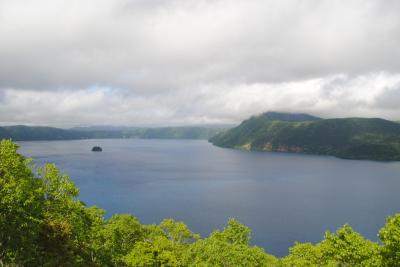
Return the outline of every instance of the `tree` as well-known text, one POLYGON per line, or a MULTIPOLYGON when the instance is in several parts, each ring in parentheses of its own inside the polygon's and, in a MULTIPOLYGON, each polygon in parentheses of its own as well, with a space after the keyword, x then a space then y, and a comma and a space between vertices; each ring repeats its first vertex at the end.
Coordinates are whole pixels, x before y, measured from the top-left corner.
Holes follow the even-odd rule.
POLYGON ((284 258, 283 258, 282 262, 283 266, 294 267, 304 267, 325 266, 338 266, 335 262, 328 263, 324 257, 323 253, 320 246, 309 243, 302 243, 296 242, 294 246, 289 249, 290 254, 284 258))
POLYGON ((43 194, 45 199, 43 215, 44 219, 41 225, 40 238, 38 245, 42 255, 40 265, 58 266, 62 265, 79 266, 86 266, 95 264, 97 258, 95 248, 93 245, 96 234, 102 229, 104 221, 103 217, 104 211, 95 207, 86 208, 85 204, 77 199, 79 191, 69 177, 60 173, 60 172, 54 164, 48 164, 43 167, 38 169, 38 179, 42 180, 43 194))
POLYGON ((187 266, 187 253, 189 246, 199 238, 199 236, 191 231, 183 222, 179 222, 171 219, 166 219, 161 222, 159 226, 151 226, 146 229, 146 235, 142 241, 136 243, 132 251, 124 258, 128 266, 187 266))
POLYGON ((26 159, 17 153, 18 146, 9 140, 1 140, 0 145, 0 265, 43 266, 89 266, 93 264, 93 235, 103 224, 103 211, 94 207, 88 208, 77 199, 78 190, 66 175, 61 174, 54 164, 48 164, 41 168, 35 173, 29 159, 26 159))
POLYGON ((383 243, 381 250, 381 254, 383 259, 383 266, 399 266, 400 260, 400 214, 396 214, 387 218, 385 226, 380 230, 379 235, 380 238, 383 243))
POLYGON ((188 262, 187 262, 189 266, 274 266, 279 261, 274 257, 265 253, 263 249, 249 245, 250 235, 250 229, 237 221, 233 219, 230 219, 226 228, 221 231, 215 231, 207 238, 198 241, 191 246, 189 251, 188 262))
POLYGON ((379 245, 375 242, 366 239, 356 232, 348 225, 344 225, 343 227, 338 229, 335 234, 328 232, 325 235, 325 239, 321 243, 321 249, 325 258, 334 260, 343 266, 380 266, 379 245))
POLYGON ((145 232, 144 228, 134 216, 127 214, 113 215, 104 225, 102 229, 98 233, 95 243, 98 253, 100 259, 101 257, 101 262, 105 263, 110 266, 125 266, 124 257, 133 249, 136 242, 143 240, 145 232))
POLYGON ((356 232, 348 225, 344 225, 343 227, 338 229, 335 233, 326 232, 324 240, 315 245, 308 243, 302 244, 297 242, 294 247, 290 249, 290 254, 281 261, 287 266, 357 266, 361 267, 366 266, 381 266, 381 259, 379 253, 379 246, 377 243, 364 239, 360 234, 356 232))
POLYGON ((18 146, 9 140, 2 140, 0 143, 0 264, 7 264, 16 263, 22 265, 34 258, 36 253, 36 246, 38 238, 38 234, 42 220, 42 216, 44 200, 42 192, 43 189, 40 181, 33 178, 31 162, 16 153, 18 146))

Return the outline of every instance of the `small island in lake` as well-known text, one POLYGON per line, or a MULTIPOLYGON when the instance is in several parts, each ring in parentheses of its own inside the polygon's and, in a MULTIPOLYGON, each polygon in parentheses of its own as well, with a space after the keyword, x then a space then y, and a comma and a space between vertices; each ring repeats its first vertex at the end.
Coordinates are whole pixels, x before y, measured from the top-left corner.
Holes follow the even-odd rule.
POLYGON ((101 152, 102 150, 103 149, 99 146, 95 146, 92 148, 92 152, 101 152))

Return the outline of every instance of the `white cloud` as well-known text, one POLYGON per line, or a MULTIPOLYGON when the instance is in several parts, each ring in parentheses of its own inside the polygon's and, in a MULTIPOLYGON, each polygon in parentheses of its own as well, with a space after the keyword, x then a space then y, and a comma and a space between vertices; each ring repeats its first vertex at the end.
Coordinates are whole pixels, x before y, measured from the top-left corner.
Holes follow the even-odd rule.
POLYGON ((4 124, 47 124, 61 126, 70 126, 90 124, 143 125, 175 125, 213 123, 237 123, 249 116, 269 110, 297 112, 306 112, 325 117, 367 116, 374 117, 381 116, 390 119, 400 119, 400 114, 398 106, 394 104, 400 95, 400 75, 381 72, 351 77, 346 75, 336 75, 294 82, 243 84, 232 85, 224 83, 204 85, 175 91, 173 90, 145 96, 133 94, 125 90, 97 87, 90 90, 76 90, 38 91, 15 89, 8 89, 3 91, 2 102, 0 109, 0 121, 4 124))
POLYGON ((131 124, 159 124, 237 121, 251 114, 268 110, 311 111, 327 116, 344 115, 400 117, 400 108, 396 107, 394 99, 400 100, 396 84, 400 70, 400 18, 398 14, 400 2, 396 0, 304 0, 256 0, 252 1, 238 0, 171 0, 167 1, 123 0, 39 0, 35 1, 13 0, 0 0, 0 123, 55 124, 59 125, 108 123, 131 124))

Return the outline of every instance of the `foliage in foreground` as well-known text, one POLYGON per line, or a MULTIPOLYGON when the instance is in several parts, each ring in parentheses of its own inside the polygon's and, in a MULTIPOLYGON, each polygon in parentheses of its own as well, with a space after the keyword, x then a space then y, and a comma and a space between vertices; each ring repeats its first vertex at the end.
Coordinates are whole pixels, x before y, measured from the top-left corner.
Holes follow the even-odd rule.
POLYGON ((77 199, 78 190, 68 177, 61 174, 55 165, 49 164, 34 171, 30 161, 17 154, 17 145, 8 140, 2 140, 0 144, 0 266, 400 266, 400 214, 388 218, 386 224, 379 233, 382 244, 366 240, 346 224, 335 233, 326 232, 324 239, 319 244, 297 243, 290 249, 289 255, 281 259, 268 254, 261 248, 250 245, 250 229, 233 219, 229 220, 224 230, 216 230, 206 238, 202 238, 190 230, 184 223, 168 219, 157 225, 144 225, 131 215, 116 215, 105 221, 103 210, 95 207, 87 207, 77 199))

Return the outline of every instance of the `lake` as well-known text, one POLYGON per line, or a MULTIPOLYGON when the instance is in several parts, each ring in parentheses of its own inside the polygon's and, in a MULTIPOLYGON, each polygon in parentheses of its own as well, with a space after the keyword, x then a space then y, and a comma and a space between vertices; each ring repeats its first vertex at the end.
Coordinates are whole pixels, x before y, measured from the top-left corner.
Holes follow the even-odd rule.
POLYGON ((294 241, 306 242, 319 242, 327 229, 333 231, 347 222, 357 231, 369 239, 376 240, 378 231, 384 224, 387 216, 400 211, 400 163, 345 160, 332 157, 282 153, 250 152, 219 148, 212 145, 205 141, 181 140, 106 139, 101 140, 52 141, 19 142, 21 154, 34 158, 35 163, 53 162, 76 183, 80 190, 80 199, 89 205, 95 205, 105 209, 108 217, 115 213, 132 213, 143 223, 158 223, 164 218, 172 218, 183 221, 194 231, 206 237, 213 229, 222 228, 230 217, 234 217, 252 229, 252 243, 262 247, 269 253, 283 257, 294 241), (91 152, 91 148, 96 145, 103 147, 103 152, 91 152))

